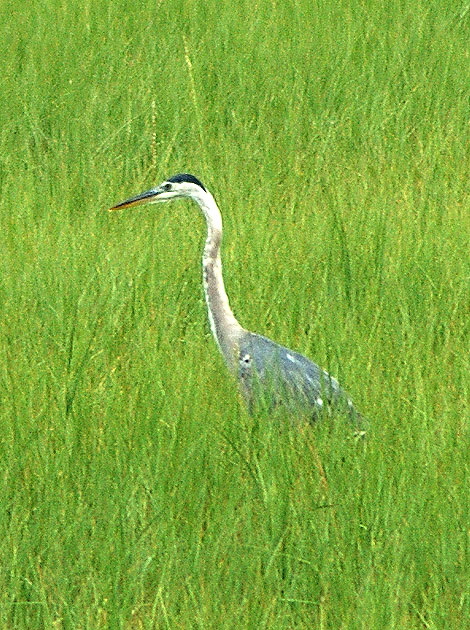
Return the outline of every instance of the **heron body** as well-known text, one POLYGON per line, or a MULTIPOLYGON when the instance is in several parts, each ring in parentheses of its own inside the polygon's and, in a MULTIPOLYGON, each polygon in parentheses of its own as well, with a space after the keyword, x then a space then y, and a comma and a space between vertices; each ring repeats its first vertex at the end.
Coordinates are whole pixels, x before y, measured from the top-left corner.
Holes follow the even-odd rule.
POLYGON ((242 393, 251 412, 261 407, 269 409, 279 405, 293 413, 298 412, 314 420, 331 411, 345 412, 356 424, 362 420, 348 395, 340 386, 337 380, 306 357, 280 345, 267 338, 244 329, 239 323, 232 312, 224 285, 221 260, 222 224, 221 214, 213 196, 197 178, 187 173, 172 176, 157 187, 121 202, 109 210, 114 210, 147 203, 159 203, 181 198, 188 198, 196 202, 204 215, 207 226, 207 236, 203 252, 203 284, 211 331, 229 369, 237 377, 242 393))

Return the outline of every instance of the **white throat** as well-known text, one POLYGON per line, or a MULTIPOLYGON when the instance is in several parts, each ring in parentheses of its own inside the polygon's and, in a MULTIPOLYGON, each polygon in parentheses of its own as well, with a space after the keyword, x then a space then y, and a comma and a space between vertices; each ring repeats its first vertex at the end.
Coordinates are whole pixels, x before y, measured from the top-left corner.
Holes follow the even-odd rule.
POLYGON ((220 251, 222 239, 222 216, 212 195, 212 193, 201 191, 191 197, 200 207, 206 220, 207 228, 207 236, 204 248, 202 261, 203 271, 203 283, 211 330, 215 340, 223 356, 230 367, 236 367, 236 352, 239 338, 244 331, 236 319, 231 309, 223 281, 220 251))

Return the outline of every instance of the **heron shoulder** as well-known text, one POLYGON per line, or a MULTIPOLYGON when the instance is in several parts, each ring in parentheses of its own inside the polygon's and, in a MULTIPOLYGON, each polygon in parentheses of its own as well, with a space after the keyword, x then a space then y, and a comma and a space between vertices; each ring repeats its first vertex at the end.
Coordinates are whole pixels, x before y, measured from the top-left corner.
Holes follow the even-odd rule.
POLYGON ((244 362, 245 366, 250 363, 253 369, 262 376, 270 372, 276 371, 285 378, 295 380, 302 380, 306 385, 316 389, 321 388, 324 383, 328 383, 328 387, 335 391, 340 389, 338 382, 324 370, 304 355, 279 344, 264 336, 247 331, 240 340, 239 349, 240 360, 244 362))

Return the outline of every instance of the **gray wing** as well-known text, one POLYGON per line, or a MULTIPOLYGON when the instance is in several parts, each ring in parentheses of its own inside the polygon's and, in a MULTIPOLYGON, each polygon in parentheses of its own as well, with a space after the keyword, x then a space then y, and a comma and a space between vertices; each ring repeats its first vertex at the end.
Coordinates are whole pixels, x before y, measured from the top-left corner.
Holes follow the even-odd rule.
POLYGON ((239 378, 250 409, 260 404, 270 407, 282 404, 290 409, 311 410, 313 419, 332 409, 345 412, 352 416, 358 416, 348 395, 340 386, 337 380, 303 355, 280 345, 263 336, 246 332, 239 344, 239 378))

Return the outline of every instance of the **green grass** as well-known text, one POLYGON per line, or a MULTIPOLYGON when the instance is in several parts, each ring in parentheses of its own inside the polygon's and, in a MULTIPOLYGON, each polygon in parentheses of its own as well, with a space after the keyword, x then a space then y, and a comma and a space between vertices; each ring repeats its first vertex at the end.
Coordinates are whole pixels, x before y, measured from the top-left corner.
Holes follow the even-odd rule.
POLYGON ((469 253, 469 6, 463 1, 332 2, 148 2, 23 3, 12 0, 0 6, 2 72, 0 162, 0 627, 8 629, 182 628, 459 629, 469 626, 469 253), (357 444, 342 423, 312 427, 248 417, 209 335, 198 264, 205 226, 194 207, 183 203, 110 214, 103 209, 184 169, 198 174, 216 195, 225 218, 224 269, 232 305, 243 325, 307 354, 340 378, 372 425, 367 440, 357 444))

